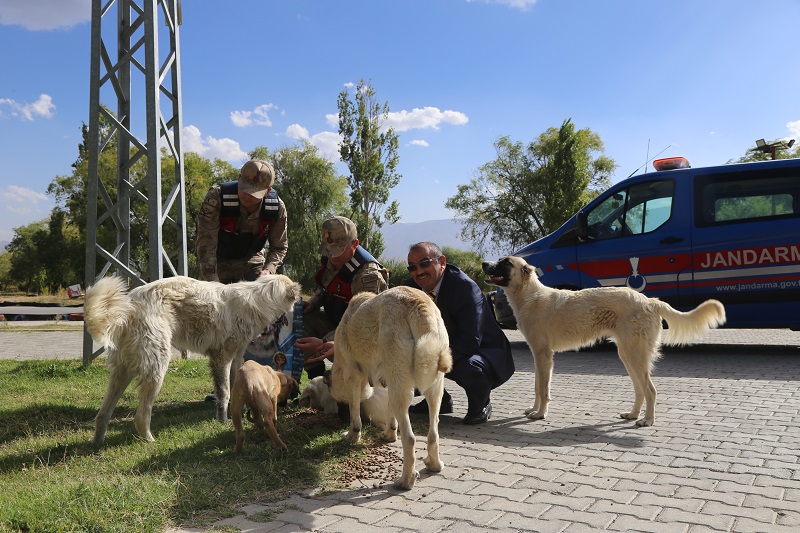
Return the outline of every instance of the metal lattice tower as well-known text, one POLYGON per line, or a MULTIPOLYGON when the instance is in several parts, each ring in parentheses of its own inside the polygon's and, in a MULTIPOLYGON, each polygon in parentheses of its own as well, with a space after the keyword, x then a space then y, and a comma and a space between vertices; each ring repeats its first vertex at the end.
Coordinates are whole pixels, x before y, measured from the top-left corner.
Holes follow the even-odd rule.
MULTIPOLYGON (((87 236, 85 283, 87 287, 112 270, 118 275, 126 277, 132 287, 163 278, 166 268, 169 275, 187 275, 186 212, 183 153, 181 140, 182 118, 179 36, 181 17, 181 0, 92 0, 89 134, 88 135, 87 236), (131 226, 137 201, 147 205, 148 272, 137 272, 131 262, 131 226), (100 178, 100 154, 114 138, 117 142, 116 191, 108 189, 100 178), (116 231, 116 246, 111 252, 98 243, 98 232, 113 226, 116 231), (171 157, 175 175, 167 182, 173 184, 169 192, 162 190, 162 161, 171 157), (159 47, 159 40, 169 43, 162 56, 159 47), (167 251, 164 246, 165 235, 172 250, 167 251), (116 18, 110 9, 116 4, 116 18), (116 115, 109 111, 116 105, 116 115)), ((100 352, 92 353, 92 338, 84 327, 83 362, 87 366, 100 352)))

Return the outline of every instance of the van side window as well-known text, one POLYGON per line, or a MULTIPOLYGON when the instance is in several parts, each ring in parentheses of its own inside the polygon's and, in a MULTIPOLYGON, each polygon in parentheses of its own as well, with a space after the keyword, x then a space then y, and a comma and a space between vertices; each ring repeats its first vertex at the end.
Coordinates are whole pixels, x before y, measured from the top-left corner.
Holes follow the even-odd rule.
POLYGON ((589 240, 599 240, 643 234, 654 231, 668 221, 671 216, 674 192, 674 180, 657 180, 652 182, 639 183, 616 192, 599 204, 591 211, 587 213, 588 235, 589 240))
POLYGON ((747 173, 741 173, 734 175, 714 175, 699 177, 696 182, 696 217, 698 226, 708 226, 784 218, 796 217, 800 215, 800 175, 783 173, 770 175, 747 173))

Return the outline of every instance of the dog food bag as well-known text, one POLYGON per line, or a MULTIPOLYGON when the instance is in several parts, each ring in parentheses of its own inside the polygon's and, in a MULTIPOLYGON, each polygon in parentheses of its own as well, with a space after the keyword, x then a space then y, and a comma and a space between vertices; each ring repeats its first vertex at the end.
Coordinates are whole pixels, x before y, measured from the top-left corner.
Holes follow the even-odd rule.
POLYGON ((304 329, 302 303, 302 299, 298 299, 295 303, 293 312, 292 329, 292 344, 291 349, 293 355, 291 361, 291 375, 299 384, 304 366, 305 353, 300 349, 293 346, 297 339, 304 337, 304 329))
POLYGON ((274 323, 269 325, 257 338, 250 342, 245 351, 244 360, 254 360, 260 364, 271 367, 293 377, 299 382, 304 364, 304 353, 294 346, 297 339, 303 335, 303 324, 302 301, 298 300, 295 304, 292 312, 283 315, 274 323))

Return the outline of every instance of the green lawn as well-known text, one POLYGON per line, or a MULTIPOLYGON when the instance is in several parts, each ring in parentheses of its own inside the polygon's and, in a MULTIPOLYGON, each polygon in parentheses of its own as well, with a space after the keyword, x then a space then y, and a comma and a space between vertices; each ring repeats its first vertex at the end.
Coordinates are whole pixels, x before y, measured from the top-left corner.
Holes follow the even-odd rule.
POLYGON ((282 454, 263 432, 246 422, 246 442, 241 455, 234 452, 235 437, 232 425, 215 422, 213 404, 202 401, 212 387, 207 362, 200 358, 173 362, 153 411, 152 430, 157 442, 148 444, 137 437, 132 418, 138 396, 133 382, 118 404, 101 449, 92 447, 93 420, 106 388, 108 376, 101 359, 86 369, 77 361, 0 361, 0 388, 3 392, 0 424, 0 531, 163 531, 168 525, 206 526, 222 518, 236 514, 239 504, 277 501, 293 491, 310 487, 337 489, 348 479, 341 470, 349 470, 376 445, 376 431, 366 428, 363 445, 348 447, 339 436, 345 427, 338 419, 298 407, 280 408, 278 429, 290 451, 282 454))

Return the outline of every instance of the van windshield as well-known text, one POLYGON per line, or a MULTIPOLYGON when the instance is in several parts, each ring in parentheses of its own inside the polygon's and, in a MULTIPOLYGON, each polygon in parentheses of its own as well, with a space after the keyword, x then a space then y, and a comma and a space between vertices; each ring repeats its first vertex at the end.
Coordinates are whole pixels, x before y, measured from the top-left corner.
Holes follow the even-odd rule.
POLYGON ((674 191, 674 180, 657 180, 651 182, 639 183, 618 191, 607 198, 587 213, 588 230, 588 239, 593 240, 600 240, 642 234, 652 232, 664 224, 671 216, 674 191))

